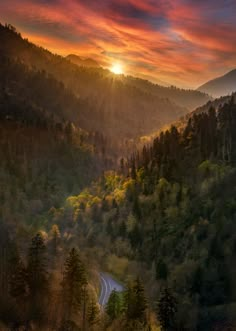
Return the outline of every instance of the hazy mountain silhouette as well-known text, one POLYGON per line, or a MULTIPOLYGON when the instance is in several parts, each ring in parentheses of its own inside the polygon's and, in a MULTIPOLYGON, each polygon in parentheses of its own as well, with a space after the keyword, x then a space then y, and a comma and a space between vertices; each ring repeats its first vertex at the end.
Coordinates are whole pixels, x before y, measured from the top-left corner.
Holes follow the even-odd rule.
POLYGON ((94 60, 90 58, 87 58, 83 59, 77 55, 73 54, 69 54, 71 55, 66 56, 66 59, 70 60, 73 63, 79 66, 92 67, 100 67, 98 63, 94 60))
POLYGON ((234 69, 224 75, 209 81, 199 87, 197 90, 208 94, 214 97, 218 97, 226 95, 236 91, 236 69, 234 69))
MULTIPOLYGON (((198 91, 180 89, 173 87, 164 87, 159 85, 153 84, 148 81, 129 76, 121 75, 114 75, 108 70, 98 67, 77 66, 70 61, 58 55, 55 55, 43 48, 30 43, 27 39, 23 39, 14 27, 0 25, 0 54, 10 60, 24 65, 30 70, 43 72, 46 77, 50 77, 54 79, 66 89, 63 95, 63 101, 58 102, 58 94, 48 92, 47 96, 52 104, 57 105, 65 119, 73 122, 88 131, 98 131, 110 137, 134 138, 145 135, 160 129, 164 125, 174 121, 191 110, 206 103, 210 99, 209 96, 198 91), (74 103, 70 102, 74 99, 74 103)), ((17 75, 18 85, 22 87, 24 77, 17 75)), ((41 91, 47 84, 42 83, 40 87, 34 88, 42 95, 41 91)), ((37 83, 36 79, 32 86, 37 83)))

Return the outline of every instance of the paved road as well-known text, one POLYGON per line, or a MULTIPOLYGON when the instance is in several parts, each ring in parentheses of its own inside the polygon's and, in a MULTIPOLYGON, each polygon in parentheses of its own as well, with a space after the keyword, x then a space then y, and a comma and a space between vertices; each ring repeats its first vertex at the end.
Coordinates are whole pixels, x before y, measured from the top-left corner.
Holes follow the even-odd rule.
POLYGON ((99 300, 99 304, 104 307, 107 303, 109 299, 110 295, 113 290, 115 290, 119 292, 123 291, 123 286, 113 279, 109 274, 101 273, 100 274, 101 288, 99 300))

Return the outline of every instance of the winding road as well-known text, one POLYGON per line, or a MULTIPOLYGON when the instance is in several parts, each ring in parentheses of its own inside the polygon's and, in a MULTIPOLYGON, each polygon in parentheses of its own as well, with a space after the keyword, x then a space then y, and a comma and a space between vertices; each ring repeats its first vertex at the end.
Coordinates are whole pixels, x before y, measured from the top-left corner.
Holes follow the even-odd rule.
POLYGON ((109 274, 104 273, 100 273, 101 287, 100 295, 99 298, 99 302, 100 306, 104 307, 107 303, 109 299, 110 295, 113 290, 120 292, 124 290, 124 287, 110 276, 109 274))

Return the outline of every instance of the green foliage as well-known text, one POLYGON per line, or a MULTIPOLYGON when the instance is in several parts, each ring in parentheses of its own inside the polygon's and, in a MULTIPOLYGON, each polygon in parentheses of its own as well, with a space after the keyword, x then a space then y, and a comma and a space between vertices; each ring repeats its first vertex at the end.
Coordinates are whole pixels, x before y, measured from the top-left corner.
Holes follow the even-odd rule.
POLYGON ((127 288, 124 295, 124 308, 125 314, 127 321, 131 320, 135 320, 139 322, 144 325, 147 323, 147 318, 146 314, 147 306, 147 300, 144 292, 144 288, 142 283, 140 279, 138 277, 132 284, 128 284, 127 288))
MULTIPOLYGON (((173 292, 179 303, 175 322, 184 329, 202 326, 201 330, 208 330, 210 325, 214 325, 215 321, 213 317, 206 324, 198 322, 197 315, 220 305, 226 306, 235 302, 236 298, 231 286, 234 275, 232 264, 235 257, 234 239, 235 223, 235 185, 236 181, 235 162, 236 137, 231 122, 236 120, 236 110, 233 102, 220 107, 218 114, 212 109, 207 113, 192 115, 183 129, 179 131, 174 127, 158 136, 151 146, 122 163, 123 171, 128 177, 118 176, 114 173, 105 174, 102 182, 91 185, 87 200, 94 201, 99 211, 99 222, 93 221, 89 210, 82 210, 83 219, 88 220, 84 223, 83 236, 93 236, 94 240, 93 244, 109 251, 110 255, 106 258, 108 269, 125 278, 129 270, 133 270, 133 260, 151 271, 154 277, 150 284, 150 291, 157 293, 159 286, 167 284, 172 288, 173 292), (115 199, 117 190, 124 192, 124 198, 120 200, 116 199, 116 205, 107 204, 105 209, 100 201, 115 199), (184 307, 188 307, 192 320, 192 324, 184 320, 184 307), (126 259, 125 268, 121 268, 121 262, 126 259), (136 174, 131 174, 132 166, 136 174)), ((132 306, 128 306, 127 311, 132 315, 132 306)))
POLYGON ((87 278, 85 269, 82 263, 78 253, 76 249, 72 248, 70 251, 65 263, 62 284, 63 294, 65 305, 65 310, 67 313, 67 319, 71 317, 71 313, 74 311, 78 311, 81 307, 82 302, 83 298, 83 292, 87 284, 87 278))
POLYGON ((120 317, 120 316, 123 311, 123 299, 120 293, 119 293, 115 290, 113 290, 109 298, 108 302, 106 306, 106 312, 112 321, 120 317))
MULTIPOLYGON (((236 185, 236 106, 233 99, 222 106, 217 100, 218 110, 212 108, 199 110, 187 116, 186 123, 182 123, 179 130, 174 126, 158 135, 151 144, 139 150, 130 139, 150 132, 187 111, 182 107, 176 106, 179 102, 189 107, 203 102, 207 97, 197 92, 180 90, 172 87, 167 89, 133 77, 115 78, 101 68, 79 68, 68 61, 24 40, 13 26, 0 26, 0 103, 1 107, 0 122, 0 247, 1 287, 0 318, 7 326, 30 328, 31 324, 41 330, 49 328, 54 329, 60 324, 63 330, 79 330, 88 324, 91 329, 96 327, 98 310, 95 302, 90 300, 85 267, 77 250, 70 247, 79 244, 93 256, 95 251, 97 262, 123 279, 130 274, 138 274, 142 271, 146 287, 152 303, 156 300, 161 286, 170 286, 172 290, 166 288, 158 298, 157 315, 164 331, 172 329, 176 326, 181 330, 202 330, 224 329, 235 322, 235 275, 236 241, 235 235, 236 185), (122 159, 120 173, 112 171, 104 173, 98 181, 91 184, 91 180, 115 164, 121 153, 130 156, 122 159), (70 248, 65 264, 61 291, 59 266, 70 248), (19 244, 22 257, 18 256, 6 229, 6 224, 13 239, 19 244), (34 237, 26 259, 27 241, 39 230, 43 230, 34 237), (47 254, 52 264, 48 268, 47 254), (113 93, 108 93, 111 85, 113 93), (168 99, 159 98, 160 94, 168 99), (10 259, 13 250, 14 259, 10 259), (112 138, 108 139, 101 132, 112 138)), ((127 286, 123 302, 118 294, 113 292, 106 309, 114 326, 133 331, 148 329, 147 302, 142 283, 139 279, 127 286)))
POLYGON ((46 249, 43 238, 41 233, 37 233, 35 237, 32 240, 31 247, 30 245, 28 256, 27 275, 30 294, 34 300, 40 294, 48 289, 48 278, 46 260, 45 252, 46 254, 46 249))
POLYGON ((89 302, 87 316, 88 324, 91 330, 92 330, 93 326, 97 325, 99 321, 99 313, 100 313, 98 305, 93 299, 89 302))

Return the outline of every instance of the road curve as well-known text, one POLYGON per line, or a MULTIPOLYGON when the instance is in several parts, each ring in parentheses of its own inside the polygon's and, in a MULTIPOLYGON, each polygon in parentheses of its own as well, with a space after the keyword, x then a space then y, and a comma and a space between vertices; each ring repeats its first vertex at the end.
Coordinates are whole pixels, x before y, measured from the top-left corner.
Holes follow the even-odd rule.
POLYGON ((99 302, 100 306, 104 307, 107 303, 109 299, 110 295, 113 290, 120 292, 124 290, 124 288, 121 284, 116 281, 108 274, 104 273, 100 273, 100 277, 101 289, 99 298, 99 302))

